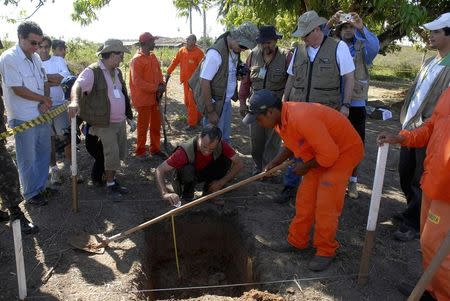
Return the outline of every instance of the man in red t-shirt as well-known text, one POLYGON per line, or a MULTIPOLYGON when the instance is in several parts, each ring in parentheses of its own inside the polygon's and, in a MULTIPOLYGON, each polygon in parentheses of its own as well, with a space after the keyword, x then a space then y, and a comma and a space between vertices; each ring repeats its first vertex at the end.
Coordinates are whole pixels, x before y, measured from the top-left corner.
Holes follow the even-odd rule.
POLYGON ((183 201, 192 201, 196 184, 204 182, 203 191, 203 195, 220 190, 228 182, 242 169, 243 164, 239 156, 231 147, 228 143, 222 140, 222 131, 217 127, 211 124, 204 127, 199 135, 181 144, 172 154, 172 155, 159 166, 156 171, 156 175, 157 183, 163 199, 174 205, 180 202, 180 194, 183 201), (176 169, 175 177, 172 183, 174 189, 174 193, 168 192, 164 180, 165 174, 176 169))

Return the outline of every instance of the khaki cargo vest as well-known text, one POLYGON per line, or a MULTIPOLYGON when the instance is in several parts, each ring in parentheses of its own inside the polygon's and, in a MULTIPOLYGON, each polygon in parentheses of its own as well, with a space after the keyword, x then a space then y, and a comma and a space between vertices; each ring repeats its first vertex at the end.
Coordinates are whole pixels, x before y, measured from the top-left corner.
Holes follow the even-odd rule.
MULTIPOLYGON (((198 137, 194 137, 183 143, 178 147, 180 147, 184 150, 187 156, 189 164, 194 164, 195 160, 195 155, 197 147, 198 139, 198 137)), ((216 148, 213 152, 213 160, 217 160, 222 154, 222 144, 223 143, 219 142, 216 148)))
MULTIPOLYGON (((91 92, 87 95, 83 93, 81 96, 79 105, 80 111, 80 118, 81 118, 92 126, 101 127, 108 127, 110 122, 110 103, 108 95, 107 84, 103 72, 98 63, 93 63, 88 68, 92 69, 94 74, 94 83, 91 92)), ((125 111, 127 119, 133 119, 129 96, 126 89, 126 85, 123 79, 121 71, 119 69, 119 77, 122 87, 122 92, 125 97, 125 111)))
POLYGON ((324 104, 333 108, 339 108, 341 100, 340 86, 341 88, 339 67, 337 63, 336 54, 339 41, 332 38, 323 37, 325 38, 313 62, 310 61, 304 44, 298 46, 294 60, 293 70, 294 74, 294 79, 293 86, 289 94, 288 100, 293 101, 302 101, 320 103, 324 104))
POLYGON ((352 100, 368 100, 369 80, 369 73, 365 58, 365 46, 363 42, 359 40, 354 43, 355 54, 353 58, 355 66, 354 78, 355 78, 353 91, 352 96, 352 100))
MULTIPOLYGON (((415 115, 409 120, 405 127, 408 130, 412 130, 423 124, 432 114, 441 94, 450 86, 450 54, 445 57, 442 63, 444 67, 435 79, 430 87, 426 96, 415 115)), ((400 121, 403 125, 410 104, 414 95, 420 73, 415 77, 415 79, 413 84, 407 93, 400 115, 400 121)), ((435 57, 427 59, 421 69, 422 71, 435 57)))
MULTIPOLYGON (((211 92, 212 98, 216 101, 213 105, 215 111, 220 117, 226 95, 226 91, 228 82, 228 74, 229 52, 226 39, 228 35, 225 35, 218 39, 213 46, 208 49, 205 53, 213 48, 220 54, 222 62, 215 76, 211 81, 211 92)), ((201 69, 203 65, 204 58, 188 81, 189 85, 192 90, 197 107, 197 111, 204 115, 205 115, 206 111, 205 99, 201 95, 200 78, 201 69)))
POLYGON ((263 53, 259 46, 252 50, 250 57, 250 72, 251 86, 253 91, 257 91, 263 89, 267 89, 273 92, 281 99, 283 94, 288 74, 287 75, 286 68, 287 70, 286 61, 287 53, 283 50, 281 50, 277 47, 275 56, 272 61, 267 64, 264 60, 263 53), (266 72, 264 78, 260 77, 260 70, 265 66, 266 72))

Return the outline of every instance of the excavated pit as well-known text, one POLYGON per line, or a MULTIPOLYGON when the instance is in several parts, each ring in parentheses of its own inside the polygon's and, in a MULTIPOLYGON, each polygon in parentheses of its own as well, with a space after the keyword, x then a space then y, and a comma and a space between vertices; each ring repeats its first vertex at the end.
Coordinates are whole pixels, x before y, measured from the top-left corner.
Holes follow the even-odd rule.
MULTIPOLYGON (((206 209, 187 213, 175 217, 175 223, 179 263, 181 277, 178 278, 174 248, 171 219, 150 227, 146 232, 146 240, 148 247, 146 262, 147 267, 145 288, 149 290, 171 288, 207 286, 214 286, 241 283, 247 283, 256 281, 253 271, 253 261, 248 249, 242 229, 239 225, 237 212, 222 212, 216 209, 206 209)), ((190 289, 186 290, 174 290, 149 292, 145 295, 149 300, 172 299, 182 299, 209 294, 228 296, 239 296, 245 291, 251 289, 248 285, 238 287, 190 289)))

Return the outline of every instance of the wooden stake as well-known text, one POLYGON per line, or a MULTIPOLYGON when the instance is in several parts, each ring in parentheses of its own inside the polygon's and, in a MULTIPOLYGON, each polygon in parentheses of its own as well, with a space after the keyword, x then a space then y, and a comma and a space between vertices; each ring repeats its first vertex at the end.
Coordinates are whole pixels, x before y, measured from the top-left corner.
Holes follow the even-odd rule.
POLYGON ((358 278, 358 284, 362 285, 366 284, 368 278, 369 262, 374 243, 376 226, 377 222, 384 179, 389 144, 385 144, 378 148, 378 152, 375 172, 368 219, 366 235, 363 250, 358 278))
POLYGON ((77 161, 76 140, 76 130, 77 126, 76 121, 76 117, 71 118, 71 163, 72 185, 72 209, 75 213, 79 211, 77 194, 77 189, 78 185, 77 180, 77 161))
POLYGON ((427 268, 422 275, 415 287, 413 291, 407 300, 408 301, 416 301, 420 300, 426 288, 436 273, 445 257, 450 254, 450 231, 449 231, 427 268))
POLYGON ((177 247, 176 235, 175 228, 174 215, 172 215, 171 218, 173 236, 174 250, 176 262, 178 277, 180 280, 181 276, 179 264, 179 260, 178 256, 177 247))
POLYGON ((19 299, 24 300, 27 295, 26 279, 25 272, 25 268, 23 254, 23 249, 21 231, 20 219, 15 219, 12 223, 14 242, 15 254, 17 274, 19 293, 19 299))

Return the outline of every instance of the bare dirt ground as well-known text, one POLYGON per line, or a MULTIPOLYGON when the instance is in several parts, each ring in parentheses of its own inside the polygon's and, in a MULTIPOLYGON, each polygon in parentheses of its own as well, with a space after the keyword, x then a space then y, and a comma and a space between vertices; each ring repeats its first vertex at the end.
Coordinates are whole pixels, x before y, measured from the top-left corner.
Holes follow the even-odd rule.
MULTIPOLYGON (((142 162, 133 156, 135 134, 129 134, 129 158, 118 176, 119 181, 130 189, 131 193, 120 202, 113 202, 104 189, 90 185, 88 181, 92 160, 86 152, 83 144, 79 145, 79 171, 87 181, 78 186, 80 213, 71 212, 71 187, 67 171, 65 182, 47 206, 39 208, 27 207, 28 216, 42 229, 38 235, 23 238, 29 300, 143 300, 148 299, 231 300, 277 300, 405 300, 395 289, 400 280, 415 281, 421 273, 419 245, 418 241, 402 243, 393 240, 392 236, 395 226, 390 219, 393 214, 402 210, 405 202, 399 187, 397 167, 398 147, 392 147, 389 153, 375 246, 371 260, 369 280, 367 286, 359 287, 356 281, 364 237, 377 151, 376 134, 383 130, 397 131, 399 127, 398 115, 404 84, 374 82, 370 92, 370 104, 385 104, 392 109, 394 117, 387 121, 367 119, 366 155, 360 169, 359 179, 360 199, 347 199, 337 235, 341 247, 331 268, 321 273, 310 272, 307 268, 308 261, 314 255, 312 251, 301 253, 277 253, 258 244, 255 238, 256 234, 267 240, 281 240, 285 238, 290 220, 295 213, 291 204, 279 205, 271 200, 283 187, 270 181, 252 183, 222 197, 225 202, 224 208, 211 204, 203 204, 175 218, 181 278, 177 277, 170 220, 162 222, 127 238, 110 244, 103 255, 94 255, 73 249, 67 242, 68 237, 81 231, 111 236, 172 209, 160 199, 154 179, 154 171, 161 161, 152 157, 142 162), (214 290, 203 288, 149 292, 150 289, 192 286, 200 287, 209 285, 222 286, 214 290), (271 284, 256 284, 229 288, 226 284, 267 282, 271 284)), ((0 230, 0 300, 17 300, 17 286, 12 233, 10 226, 2 224, 0 230)), ((170 144, 174 146, 192 135, 183 132, 186 116, 182 100, 182 90, 174 76, 169 85, 168 115, 172 130, 168 131, 170 144)), ((250 177, 252 168, 248 130, 240 121, 236 106, 233 117, 232 144, 244 158, 245 168, 235 181, 250 177)))

